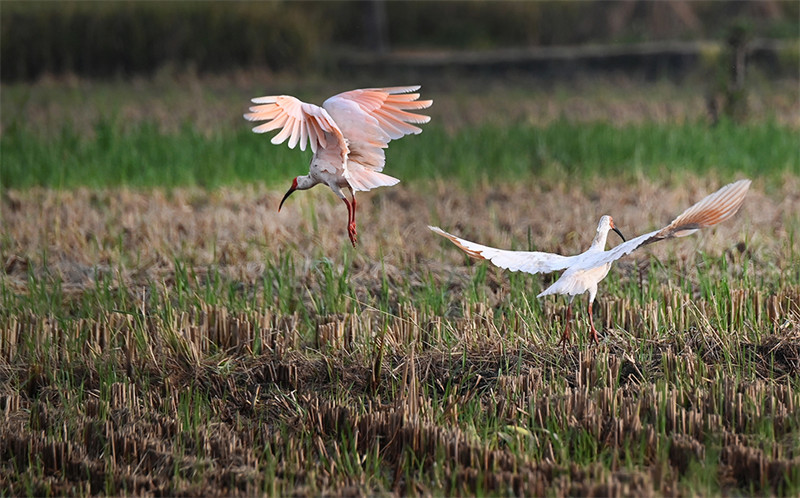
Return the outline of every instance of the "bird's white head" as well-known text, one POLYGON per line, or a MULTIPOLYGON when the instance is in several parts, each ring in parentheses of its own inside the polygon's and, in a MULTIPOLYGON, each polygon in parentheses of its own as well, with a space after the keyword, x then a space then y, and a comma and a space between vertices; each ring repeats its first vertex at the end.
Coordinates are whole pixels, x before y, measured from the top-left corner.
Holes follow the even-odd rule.
POLYGON ((294 191, 299 190, 304 190, 308 189, 312 187, 317 184, 311 177, 306 175, 307 176, 299 176, 294 178, 291 186, 284 196, 279 206, 278 211, 279 213, 283 204, 286 200, 294 191))
POLYGON ((625 242, 625 238, 615 225, 612 217, 608 215, 601 216, 598 226, 596 235, 592 243, 592 248, 599 248, 600 250, 604 250, 606 243, 608 232, 611 230, 615 231, 625 242))

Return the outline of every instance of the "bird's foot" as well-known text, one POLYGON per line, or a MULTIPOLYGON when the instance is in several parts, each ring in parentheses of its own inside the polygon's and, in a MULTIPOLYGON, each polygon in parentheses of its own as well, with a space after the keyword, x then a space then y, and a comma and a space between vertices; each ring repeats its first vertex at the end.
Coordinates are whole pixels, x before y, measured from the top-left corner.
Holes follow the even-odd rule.
POLYGON ((561 339, 559 340, 558 345, 562 347, 563 353, 566 354, 566 351, 568 343, 570 343, 569 331, 565 329, 565 331, 562 335, 561 339))
POLYGON ((355 221, 348 224, 348 234, 350 239, 353 246, 354 247, 356 247, 357 239, 357 234, 355 221))
POLYGON ((599 345, 599 342, 597 330, 593 327, 591 329, 591 333, 592 339, 595 345, 599 345))

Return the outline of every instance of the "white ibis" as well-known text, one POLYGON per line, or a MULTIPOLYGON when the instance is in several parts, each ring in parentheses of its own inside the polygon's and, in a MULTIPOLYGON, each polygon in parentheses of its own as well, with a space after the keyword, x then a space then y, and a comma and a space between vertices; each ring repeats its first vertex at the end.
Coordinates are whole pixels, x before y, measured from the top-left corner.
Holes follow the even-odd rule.
POLYGON ((600 281, 607 275, 612 262, 647 244, 662 240, 690 235, 700 229, 715 225, 728 219, 736 213, 742 204, 751 182, 745 179, 728 185, 709 195, 686 210, 665 227, 624 242, 609 250, 604 250, 608 233, 612 229, 626 241, 615 225, 611 216, 606 215, 601 217, 595 236, 589 249, 579 255, 569 256, 540 252, 530 252, 503 250, 485 246, 459 238, 444 231, 437 227, 429 226, 432 231, 447 238, 471 257, 488 260, 497 266, 505 269, 533 274, 565 270, 559 279, 542 292, 537 297, 553 294, 569 295, 565 328, 560 342, 564 347, 569 340, 569 326, 572 302, 576 295, 589 291, 588 312, 593 342, 598 343, 597 332, 593 323, 592 306, 600 281))
POLYGON ((348 207, 348 234, 353 245, 356 246, 356 206, 355 191, 367 191, 377 187, 396 185, 400 180, 382 173, 385 161, 384 151, 390 140, 398 139, 408 134, 419 134, 422 130, 410 123, 420 124, 427 123, 431 117, 407 111, 429 108, 433 100, 419 100, 418 86, 408 86, 354 90, 338 94, 326 100, 321 107, 303 102, 292 96, 265 96, 251 99, 256 105, 243 117, 250 121, 268 121, 252 129, 259 134, 282 128, 270 141, 275 145, 287 140, 291 149, 299 144, 301 151, 309 144, 313 153, 308 175, 295 177, 290 188, 283 198, 277 211, 294 191, 309 189, 320 183, 328 186, 348 207), (352 200, 348 200, 343 191, 344 187, 350 191, 352 200))

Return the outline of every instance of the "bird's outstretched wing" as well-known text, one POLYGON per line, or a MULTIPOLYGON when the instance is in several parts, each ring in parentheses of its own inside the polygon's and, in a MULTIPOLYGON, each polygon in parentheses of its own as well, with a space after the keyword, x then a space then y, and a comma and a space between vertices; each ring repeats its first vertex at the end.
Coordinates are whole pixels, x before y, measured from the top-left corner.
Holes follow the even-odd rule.
POLYGON ((709 195, 686 210, 668 225, 662 229, 645 234, 629 240, 607 251, 584 254, 579 263, 575 265, 575 270, 584 270, 594 268, 604 264, 612 262, 647 244, 662 240, 690 235, 700 229, 712 226, 731 218, 740 208, 752 181, 743 179, 723 187, 716 192, 709 195))
MULTIPOLYGON (((328 109, 335 109, 337 102, 343 99, 354 102, 363 111, 376 119, 381 129, 392 139, 398 139, 407 134, 419 134, 423 130, 409 123, 423 124, 431 121, 429 116, 407 112, 411 110, 418 110, 427 108, 432 105, 432 100, 418 100, 420 93, 409 93, 418 91, 421 86, 417 86, 359 89, 338 94, 325 101, 322 106, 328 109)), ((347 137, 343 124, 343 131, 347 137)))
POLYGON ((498 267, 514 271, 520 271, 532 274, 541 273, 547 273, 564 269, 572 265, 576 260, 577 256, 564 256, 556 254, 540 252, 531 252, 504 250, 493 248, 462 239, 446 232, 437 227, 429 226, 430 230, 448 239, 473 258, 488 260, 498 267))
POLYGON ((281 128, 283 129, 270 140, 274 144, 280 144, 288 139, 288 147, 293 148, 299 144, 301 150, 305 150, 307 144, 310 144, 311 150, 316 153, 319 148, 326 148, 328 144, 328 137, 324 134, 329 133, 338 141, 337 146, 346 149, 342 133, 332 118, 324 108, 311 104, 305 103, 294 97, 282 95, 253 98, 252 102, 258 105, 249 108, 249 113, 243 115, 249 121, 268 121, 252 129, 254 133, 264 133, 281 128))
POLYGON ((387 147, 390 140, 398 139, 407 134, 419 134, 422 130, 410 123, 421 124, 426 123, 430 120, 429 116, 408 112, 412 110, 424 109, 432 105, 432 100, 417 100, 420 93, 409 93, 418 90, 419 86, 380 88, 354 90, 338 94, 326 100, 322 105, 337 123, 347 141, 350 152, 348 159, 348 165, 360 166, 379 173, 384 168, 385 158, 383 149, 387 147))

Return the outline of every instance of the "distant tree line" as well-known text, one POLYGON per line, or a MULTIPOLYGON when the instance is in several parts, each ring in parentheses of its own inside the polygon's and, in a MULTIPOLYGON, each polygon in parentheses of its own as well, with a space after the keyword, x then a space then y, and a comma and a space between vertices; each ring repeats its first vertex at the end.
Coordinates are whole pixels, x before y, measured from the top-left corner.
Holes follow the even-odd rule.
POLYGON ((31 80, 45 74, 71 73, 96 77, 152 73, 167 64, 207 72, 253 67, 266 67, 273 70, 325 69, 324 57, 332 48, 381 52, 400 49, 474 49, 540 45, 569 45, 587 43, 621 43, 659 39, 724 38, 726 26, 734 19, 744 17, 752 21, 756 37, 797 37, 800 2, 768 1, 736 2, 653 2, 637 0, 582 2, 506 2, 500 1, 384 2, 380 0, 327 2, 71 2, 3 1, 0 7, 0 75, 3 81, 31 80))

